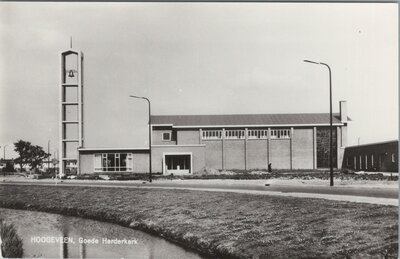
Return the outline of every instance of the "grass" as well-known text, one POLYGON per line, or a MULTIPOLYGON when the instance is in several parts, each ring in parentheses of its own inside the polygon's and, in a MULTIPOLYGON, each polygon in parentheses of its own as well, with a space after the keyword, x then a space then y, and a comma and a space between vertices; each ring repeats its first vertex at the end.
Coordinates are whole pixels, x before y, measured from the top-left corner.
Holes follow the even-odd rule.
POLYGON ((311 199, 231 193, 225 193, 179 190, 110 188, 94 187, 44 186, 31 186, 3 185, 0 194, 0 207, 35 210, 88 218, 111 222, 153 233, 210 256, 224 258, 326 258, 367 257, 398 258, 398 208, 390 206, 311 199))
MULTIPOLYGON (((189 175, 163 175, 160 173, 153 173, 153 179, 157 180, 158 179, 234 179, 239 180, 262 179, 277 179, 281 178, 290 179, 303 179, 301 180, 317 179, 328 180, 330 176, 329 170, 273 170, 271 173, 264 169, 256 170, 219 170, 207 168, 203 170, 189 175)), ((334 176, 336 180, 370 180, 393 181, 397 181, 399 176, 386 176, 380 173, 370 174, 356 174, 350 170, 334 170, 334 176)), ((140 180, 147 181, 149 177, 148 173, 114 173, 108 176, 110 180, 140 180)), ((102 173, 95 173, 93 174, 85 174, 77 176, 75 179, 79 179, 84 180, 88 179, 93 180, 103 180, 101 177, 102 173)))
POLYGON ((15 228, 13 224, 6 224, 2 221, 0 219, 0 235, 2 243, 1 246, 1 253, 4 259, 5 258, 22 258, 23 254, 22 240, 19 238, 16 232, 15 228))

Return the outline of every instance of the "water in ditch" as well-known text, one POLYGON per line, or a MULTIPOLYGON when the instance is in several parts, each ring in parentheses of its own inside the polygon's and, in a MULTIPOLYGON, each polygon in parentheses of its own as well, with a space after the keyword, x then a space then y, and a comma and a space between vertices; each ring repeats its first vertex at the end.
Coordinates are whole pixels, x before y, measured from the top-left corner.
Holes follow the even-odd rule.
POLYGON ((64 216, 55 214, 31 211, 6 209, 0 208, 0 217, 6 223, 12 223, 16 226, 17 233, 23 242, 24 257, 35 258, 33 257, 52 258, 142 258, 183 258, 192 259, 205 258, 200 255, 176 245, 164 239, 136 230, 109 223, 75 217, 64 216))

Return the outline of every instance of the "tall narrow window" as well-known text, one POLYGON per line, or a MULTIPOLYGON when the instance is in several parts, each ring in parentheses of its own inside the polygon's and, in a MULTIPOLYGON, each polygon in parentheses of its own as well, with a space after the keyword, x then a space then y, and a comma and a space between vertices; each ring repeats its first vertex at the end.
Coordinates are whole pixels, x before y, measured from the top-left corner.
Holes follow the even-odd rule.
POLYGON ((374 158, 372 153, 371 156, 371 166, 374 167, 374 158))
POLYGON ((107 154, 102 154, 102 170, 100 171, 107 171, 108 166, 107 159, 107 154))
POLYGON ((396 162, 395 161, 395 155, 396 154, 392 153, 392 163, 396 162))
POLYGON ((115 154, 115 171, 120 171, 120 154, 115 154))

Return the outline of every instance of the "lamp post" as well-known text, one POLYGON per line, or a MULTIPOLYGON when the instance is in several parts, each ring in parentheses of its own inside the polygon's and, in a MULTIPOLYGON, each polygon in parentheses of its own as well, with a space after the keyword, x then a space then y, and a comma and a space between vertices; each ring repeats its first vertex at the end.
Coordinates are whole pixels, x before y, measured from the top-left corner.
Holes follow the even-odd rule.
POLYGON ((152 140, 151 133, 151 104, 149 99, 145 97, 136 96, 132 95, 130 95, 130 97, 139 99, 143 99, 147 101, 148 102, 149 116, 148 120, 149 130, 149 182, 152 182, 152 153, 151 144, 152 140))
POLYGON ((334 185, 333 176, 333 135, 332 116, 332 86, 331 73, 331 69, 328 64, 320 62, 316 62, 309 60, 304 60, 304 62, 306 62, 319 65, 323 65, 327 67, 329 72, 329 87, 330 93, 330 146, 329 150, 330 150, 329 154, 330 164, 330 186, 332 186, 334 185))

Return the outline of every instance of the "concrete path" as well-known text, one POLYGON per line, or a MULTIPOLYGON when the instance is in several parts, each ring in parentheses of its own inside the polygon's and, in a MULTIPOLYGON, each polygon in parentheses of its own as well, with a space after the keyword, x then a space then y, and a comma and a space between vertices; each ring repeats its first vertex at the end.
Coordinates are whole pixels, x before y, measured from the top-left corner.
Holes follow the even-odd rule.
POLYGON ((120 188, 145 188, 174 189, 181 189, 199 191, 230 192, 263 195, 286 196, 308 198, 321 198, 331 200, 336 200, 387 205, 398 206, 398 197, 399 191, 396 181, 388 185, 376 184, 336 186, 331 187, 327 185, 326 181, 322 184, 308 184, 300 185, 296 180, 280 184, 273 180, 184 180, 161 180, 150 183, 141 181, 105 181, 83 180, 63 180, 63 181, 47 179, 43 180, 36 180, 23 178, 17 179, 12 179, 2 178, 0 184, 34 185, 63 186, 109 187, 120 188))

